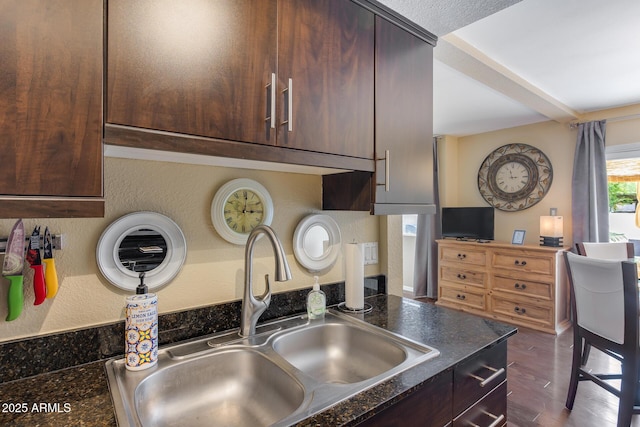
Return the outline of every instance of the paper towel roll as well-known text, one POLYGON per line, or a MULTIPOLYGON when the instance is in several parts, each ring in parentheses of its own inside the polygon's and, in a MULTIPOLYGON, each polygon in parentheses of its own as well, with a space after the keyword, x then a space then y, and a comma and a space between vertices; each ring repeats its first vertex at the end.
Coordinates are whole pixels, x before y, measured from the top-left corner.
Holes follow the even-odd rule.
POLYGON ((346 273, 345 286, 345 293, 346 297, 345 304, 347 308, 354 310, 360 310, 364 308, 364 261, 362 245, 357 243, 349 243, 345 245, 345 254, 346 264, 345 269, 346 273))

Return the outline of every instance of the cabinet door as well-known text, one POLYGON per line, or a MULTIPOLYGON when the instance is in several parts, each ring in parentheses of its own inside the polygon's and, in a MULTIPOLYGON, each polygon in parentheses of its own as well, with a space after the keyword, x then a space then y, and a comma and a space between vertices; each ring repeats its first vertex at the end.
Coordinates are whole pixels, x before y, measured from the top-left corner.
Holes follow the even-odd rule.
POLYGON ((271 114, 271 75, 276 72, 276 31, 277 9, 276 0, 110 0, 109 4, 108 35, 107 119, 109 123, 245 142, 274 144, 276 136, 267 119, 271 114))
POLYGON ((374 14, 349 1, 339 0, 280 0, 278 4, 279 24, 278 51, 278 106, 282 105, 278 113, 278 146, 372 159, 374 146, 374 14), (292 85, 289 89, 289 78, 292 85))
POLYGON ((434 200, 433 178, 432 83, 432 46, 381 18, 376 17, 376 98, 375 127, 376 137, 375 150, 377 159, 386 158, 387 165, 384 160, 376 163, 376 183, 374 213, 378 204, 431 204, 434 200))
MULTIPOLYGON (((10 199, 14 196, 102 197, 102 102, 103 0, 5 0, 0 3, 0 156, 0 195, 10 199)), ((0 216, 67 216, 39 198, 33 204, 41 205, 32 210, 21 200, 1 201, 0 216), (42 206, 49 206, 52 210, 44 213, 42 206)), ((102 208, 96 205, 98 216, 102 208)), ((62 207, 68 213, 71 208, 62 207)))

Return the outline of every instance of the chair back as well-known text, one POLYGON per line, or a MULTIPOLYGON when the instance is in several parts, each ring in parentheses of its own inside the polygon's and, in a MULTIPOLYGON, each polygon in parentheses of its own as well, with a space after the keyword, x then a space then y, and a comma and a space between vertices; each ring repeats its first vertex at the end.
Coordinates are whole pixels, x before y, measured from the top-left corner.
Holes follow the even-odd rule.
POLYGON ((571 287, 572 302, 575 306, 575 321, 578 326, 606 339, 621 345, 628 344, 632 341, 638 346, 638 283, 636 265, 632 262, 597 259, 578 255, 565 251, 565 259, 571 287))
POLYGON ((633 243, 627 242, 605 242, 601 243, 591 242, 585 242, 581 243, 576 243, 577 254, 593 258, 612 260, 616 260, 620 261, 634 258, 634 247, 633 243))

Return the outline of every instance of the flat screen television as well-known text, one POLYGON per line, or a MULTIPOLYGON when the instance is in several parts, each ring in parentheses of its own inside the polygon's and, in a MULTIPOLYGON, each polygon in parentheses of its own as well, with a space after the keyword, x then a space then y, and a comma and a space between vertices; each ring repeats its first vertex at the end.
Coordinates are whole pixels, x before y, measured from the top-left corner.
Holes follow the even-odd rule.
POLYGON ((443 207, 441 216, 442 222, 442 236, 446 238, 453 238, 473 240, 494 240, 494 207, 443 207))

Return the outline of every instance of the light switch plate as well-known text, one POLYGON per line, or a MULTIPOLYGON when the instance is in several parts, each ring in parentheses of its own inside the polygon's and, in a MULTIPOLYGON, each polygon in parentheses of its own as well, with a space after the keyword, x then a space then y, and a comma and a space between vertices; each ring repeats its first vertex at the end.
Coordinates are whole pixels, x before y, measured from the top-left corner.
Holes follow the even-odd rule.
POLYGON ((378 242, 368 242, 363 244, 364 260, 364 264, 367 265, 378 264, 378 242))

